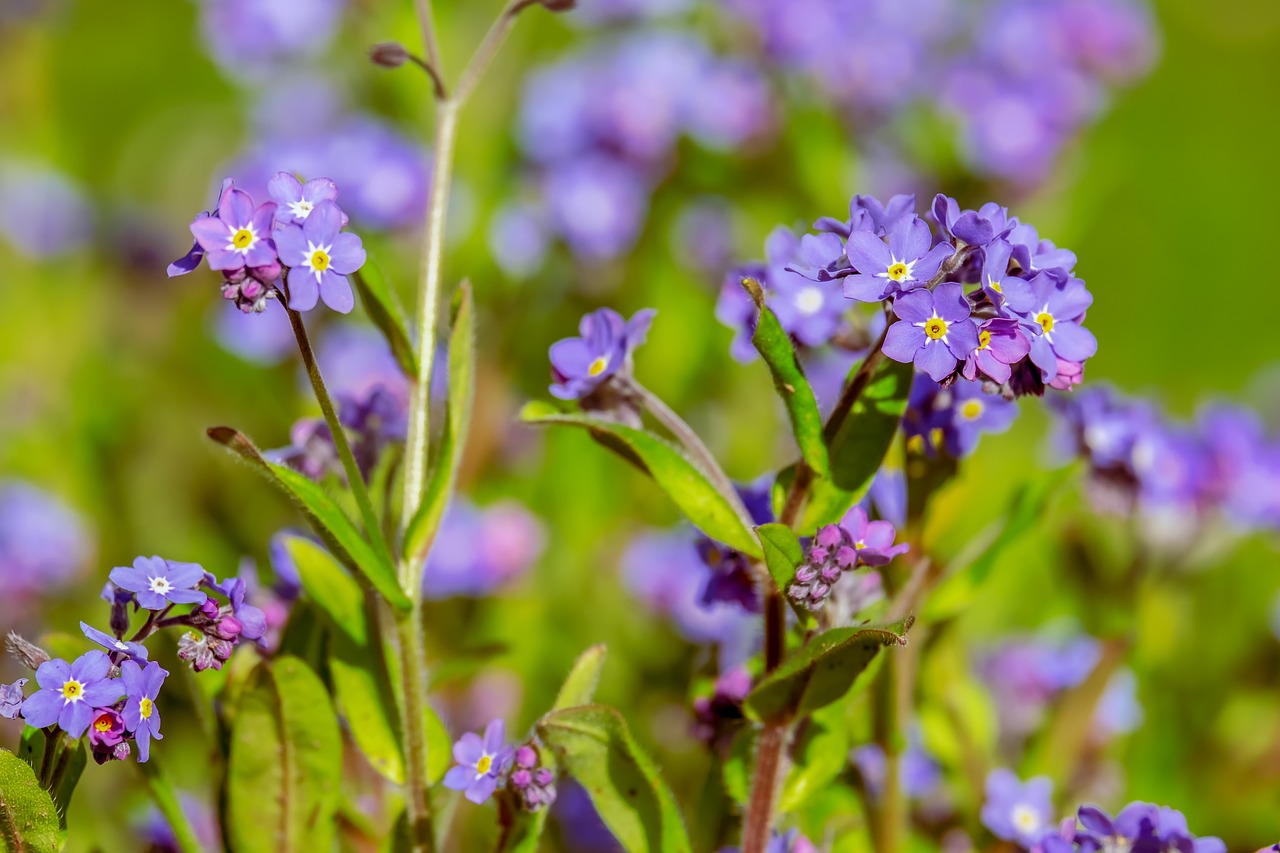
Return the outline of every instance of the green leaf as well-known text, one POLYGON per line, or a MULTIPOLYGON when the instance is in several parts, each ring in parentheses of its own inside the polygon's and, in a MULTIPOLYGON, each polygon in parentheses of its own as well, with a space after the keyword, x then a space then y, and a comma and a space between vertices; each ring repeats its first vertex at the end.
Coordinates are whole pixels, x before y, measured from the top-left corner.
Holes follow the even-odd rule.
POLYGON ((850 505, 862 496, 881 464, 897 431, 906 408, 913 375, 913 366, 885 358, 873 369, 867 385, 850 411, 828 438, 832 482, 838 488, 851 494, 850 505))
MULTIPOLYGON (((58 811, 60 827, 65 830, 67 810, 76 787, 87 764, 87 751, 82 738, 68 743, 65 738, 59 738, 59 754, 55 761, 62 764, 61 769, 55 763, 50 773, 58 779, 58 786, 50 792, 58 811)), ((18 754, 37 774, 42 766, 48 739, 44 731, 27 725, 23 730, 20 738, 18 754)))
POLYGON ((535 424, 561 424, 582 428, 652 477, 690 521, 710 537, 751 556, 761 558, 762 552, 754 534, 743 522, 725 497, 710 484, 702 472, 673 445, 640 429, 583 415, 561 413, 545 403, 528 403, 521 412, 521 420, 535 424))
POLYGON ((348 724, 352 738, 371 766, 386 779, 397 784, 404 784, 405 770, 402 752, 403 740, 394 698, 389 689, 389 683, 380 650, 371 644, 358 645, 346 634, 334 633, 329 664, 335 699, 348 724))
MULTIPOLYGON (((794 578, 796 569, 804 560, 804 552, 796 535, 787 525, 777 524, 766 524, 755 528, 763 549, 766 565, 778 589, 784 592, 794 578)), ((814 615, 796 605, 788 596, 788 600, 802 625, 809 625, 814 622, 814 615)))
POLYGON ((590 704, 599 681, 606 654, 606 646, 600 644, 588 648, 576 661, 560 690, 553 706, 553 711, 590 704))
POLYGON ((0 750, 0 849, 6 853, 55 853, 63 847, 57 806, 37 780, 34 772, 26 762, 7 750, 0 750))
POLYGON ((312 528, 336 557, 351 570, 363 578, 393 606, 406 611, 410 606, 410 600, 399 585, 395 568, 380 556, 368 543, 364 535, 323 488, 290 468, 267 461, 247 437, 230 427, 214 427, 207 431, 209 437, 247 462, 294 501, 312 528))
POLYGON ((906 644, 906 633, 913 620, 909 619, 886 626, 837 628, 818 635, 771 673, 762 679, 747 697, 745 705, 749 714, 757 719, 774 720, 803 717, 841 698, 853 685, 856 678, 871 662, 883 646, 906 644))
POLYGON ((448 354, 448 397, 447 418, 436 461, 420 505, 406 529, 404 554, 412 563, 424 559, 437 532, 449 500, 453 492, 468 430, 474 394, 475 375, 475 313, 470 283, 463 279, 458 290, 453 314, 448 354))
POLYGON ((721 774, 724 790, 732 800, 743 807, 748 801, 752 776, 755 760, 755 752, 759 734, 758 727, 744 724, 731 740, 729 752, 723 763, 721 774))
POLYGON ((793 762, 782 788, 778 808, 781 813, 793 812, 800 808, 815 794, 826 789, 847 766, 850 747, 850 730, 845 720, 845 706, 834 703, 815 714, 792 751, 793 762))
POLYGON ((773 312, 766 305, 763 291, 759 282, 750 278, 744 278, 741 283, 759 309, 759 317, 752 341, 770 370, 776 390, 786 406, 794 435, 802 456, 811 469, 824 477, 829 475, 828 451, 823 436, 823 422, 814 393, 805 376, 791 340, 773 312))
POLYGON ((638 748, 618 710, 603 705, 589 705, 556 711, 543 718, 537 725, 537 734, 553 752, 559 764, 585 788, 602 819, 626 852, 688 853, 691 846, 673 795, 663 782, 654 763, 638 748))
POLYGON ((232 733, 226 778, 227 827, 229 848, 240 853, 286 850, 329 850, 333 844, 342 773, 342 748, 338 723, 322 681, 299 660, 290 656, 259 664, 242 694, 232 733))
POLYGON ((410 378, 416 377, 418 369, 416 354, 407 329, 403 311, 390 285, 379 266, 369 257, 361 269, 350 277, 359 293, 367 315, 384 335, 403 373, 410 378))
POLYGON ((324 611, 334 627, 359 646, 365 644, 369 635, 365 615, 363 591, 358 584, 328 551, 309 539, 291 536, 285 538, 284 545, 298 572, 301 583, 308 597, 324 611))

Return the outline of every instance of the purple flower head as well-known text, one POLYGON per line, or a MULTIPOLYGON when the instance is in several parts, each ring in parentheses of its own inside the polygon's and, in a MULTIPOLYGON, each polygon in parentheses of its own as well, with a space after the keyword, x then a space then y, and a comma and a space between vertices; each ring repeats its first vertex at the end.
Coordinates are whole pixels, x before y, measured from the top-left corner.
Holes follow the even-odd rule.
POLYGON ((306 418, 295 422, 290 432, 291 445, 266 451, 263 455, 270 461, 287 465, 313 480, 320 481, 330 474, 345 476, 329 426, 323 418, 306 418))
POLYGON ((291 268, 288 276, 289 292, 289 307, 296 311, 311 310, 321 298, 329 308, 342 313, 349 313, 354 306, 354 294, 346 276, 357 271, 366 261, 366 253, 358 236, 348 232, 341 232, 344 216, 333 201, 323 200, 310 211, 302 225, 287 225, 275 234, 282 262, 291 268))
POLYGON ((145 646, 134 642, 129 642, 101 631, 81 621, 80 625, 82 632, 86 637, 113 652, 134 660, 144 662, 148 661, 148 652, 145 646))
POLYGON ((123 717, 113 708, 101 708, 96 710, 88 730, 90 746, 99 764, 103 763, 113 757, 114 749, 124 741, 126 728, 123 717))
POLYGON ((146 762, 149 756, 150 739, 162 740, 160 730, 161 720, 155 701, 168 673, 157 662, 151 662, 144 669, 132 660, 121 663, 121 678, 125 687, 126 699, 123 715, 126 728, 135 735, 139 762, 146 762))
POLYGON ((716 320, 734 331, 734 336, 730 346, 730 355, 737 361, 744 364, 753 362, 759 355, 751 341, 758 323, 759 312, 750 295, 743 289, 742 282, 744 278, 756 279, 764 289, 767 301, 770 293, 766 267, 762 264, 748 264, 730 269, 723 278, 715 309, 716 320))
POLYGON ((73 738, 78 738, 85 732, 93 718, 95 708, 108 706, 116 702, 122 693, 119 682, 108 678, 112 662, 104 652, 94 650, 83 654, 72 665, 61 659, 50 660, 40 666, 35 677, 41 689, 25 700, 22 706, 22 714, 28 725, 39 729, 56 723, 73 738))
POLYGON ((424 595, 431 599, 443 599, 455 596, 481 597, 492 594, 528 571, 541 555, 546 544, 546 534, 541 521, 516 501, 502 501, 479 509, 463 499, 456 499, 447 509, 434 545, 427 560, 423 578, 424 595))
POLYGON ((765 853, 817 853, 818 848, 796 829, 792 829, 782 833, 775 831, 765 848, 765 853))
POLYGON ((154 556, 136 558, 132 567, 117 567, 110 572, 111 581, 120 588, 134 592, 140 607, 150 610, 162 610, 170 604, 202 604, 208 596, 195 588, 204 577, 204 569, 199 564, 175 562, 154 556))
POLYGON ((961 210, 956 200, 939 193, 934 200, 932 208, 933 215, 945 234, 966 245, 984 247, 996 240, 1005 237, 1017 224, 1017 220, 1008 215, 1008 210, 994 203, 987 203, 977 210, 961 210))
POLYGON ((979 374, 999 384, 1008 382, 1012 373, 1012 367, 1028 355, 1032 342, 1016 320, 1001 318, 993 318, 978 325, 978 345, 970 354, 963 365, 961 372, 965 379, 976 380, 979 374))
POLYGON ((554 773, 548 768, 539 766, 538 753, 532 745, 525 744, 514 751, 514 768, 509 777, 511 786, 519 797, 522 805, 527 811, 535 812, 554 803, 557 794, 554 773))
POLYGON ((235 270, 246 267, 265 267, 277 261, 276 247, 271 233, 276 207, 275 202, 268 202, 256 207, 249 193, 228 184, 220 195, 217 216, 198 216, 190 225, 191 232, 206 254, 211 268, 217 270, 235 270))
POLYGON ((915 364, 917 368, 939 383, 953 374, 959 360, 966 359, 978 345, 977 329, 971 318, 971 308, 960 284, 942 283, 933 291, 921 289, 901 294, 894 300, 894 313, 900 319, 889 327, 883 347, 884 354, 896 361, 915 364))
POLYGON ((1006 431, 1017 416, 1018 410, 1017 405, 997 394, 989 394, 984 391, 981 382, 958 381, 943 393, 949 395, 950 422, 943 426, 943 436, 944 446, 948 454, 955 458, 966 456, 974 450, 981 434, 990 432, 997 433, 1006 431))
POLYGON ((188 631, 178 641, 178 658, 191 664, 194 671, 199 672, 209 669, 220 670, 222 666, 230 657, 234 649, 234 642, 204 632, 188 631))
POLYGON ((514 278, 526 278, 537 272, 542 266, 546 257, 550 240, 543 211, 537 206, 529 203, 507 202, 496 211, 491 221, 487 236, 491 255, 503 272, 514 278))
MULTIPOLYGON (((907 747, 902 756, 902 764, 899 782, 902 792, 912 799, 924 798, 935 792, 942 780, 942 771, 940 765, 924 747, 919 730, 912 729, 909 735, 907 747)), ((883 749, 877 744, 868 744, 855 750, 852 757, 854 763, 873 796, 880 797, 885 782, 886 764, 883 749)))
POLYGON ((1025 280, 1008 272, 1012 248, 1010 244, 1001 238, 987 245, 985 249, 980 281, 983 291, 991 303, 998 309, 1002 309, 1007 305, 1010 310, 1020 312, 1028 311, 1032 306, 1033 298, 1030 286, 1025 280))
POLYGON ((1073 278, 1060 279, 1056 274, 1040 273, 1029 282, 1032 293, 1031 305, 1024 311, 1017 312, 1023 317, 1023 326, 1033 334, 1029 359, 1043 372, 1045 382, 1051 382, 1057 377, 1059 360, 1070 362, 1083 362, 1097 352, 1097 339, 1082 324, 1085 312, 1093 300, 1081 280, 1073 278))
POLYGON ((923 287, 937 274, 943 262, 953 254, 952 246, 944 242, 934 246, 931 232, 927 223, 915 216, 897 221, 887 232, 887 242, 873 232, 860 230, 850 233, 845 249, 849 262, 857 274, 846 277, 843 284, 844 297, 865 302, 876 302, 894 294, 923 287))
MULTIPOLYGON (((268 184, 268 191, 272 199, 276 203, 275 220, 278 225, 296 224, 302 226, 316 206, 325 201, 335 202, 338 194, 337 185, 329 178, 322 177, 310 179, 304 185, 294 175, 287 172, 280 172, 271 178, 268 184)), ((345 227, 348 218, 342 213, 341 222, 345 227)))
POLYGON ((246 602, 247 584, 242 577, 231 577, 219 584, 214 583, 213 588, 226 596, 230 603, 234 617, 240 626, 238 635, 250 640, 259 640, 265 635, 267 628, 266 616, 260 608, 246 602))
POLYGON ((831 276, 823 276, 830 257, 839 257, 840 249, 839 239, 829 234, 816 235, 808 234, 798 238, 788 229, 779 227, 772 232, 766 242, 767 263, 765 273, 767 303, 785 330, 801 344, 808 347, 817 347, 829 342, 842 325, 842 318, 848 307, 838 286, 830 280, 831 276), (795 270, 816 269, 820 272, 818 282, 795 270))
POLYGON ((579 324, 580 337, 562 339, 551 346, 549 352, 554 383, 550 388, 551 395, 564 400, 581 399, 589 395, 620 370, 628 371, 631 354, 644 342, 656 312, 652 309, 640 310, 627 322, 613 309, 604 308, 585 315, 579 324))
POLYGON ((453 746, 453 756, 458 765, 449 770, 444 779, 444 785, 453 790, 464 791, 467 799, 476 804, 483 803, 496 789, 500 776, 505 772, 513 757, 514 749, 505 743, 505 722, 499 718, 489 723, 485 730, 483 740, 479 735, 467 732, 453 746))
POLYGON ((203 0, 199 3, 201 32, 208 53, 223 71, 238 79, 259 79, 280 71, 283 67, 320 52, 328 45, 339 26, 345 4, 338 0, 203 0))
MULTIPOLYGON (((856 564, 873 567, 884 566, 897 556, 906 553, 910 546, 906 543, 894 544, 896 533, 893 523, 883 520, 869 521, 866 511, 859 504, 848 510, 839 525, 849 534, 854 552, 856 564)), ((837 562, 842 558, 838 552, 836 556, 837 562)))
POLYGON ((592 155, 559 163, 544 176, 542 188, 550 221, 576 255, 588 261, 605 261, 625 253, 635 242, 643 225, 652 192, 651 180, 632 164, 602 155, 592 155))
POLYGON ((1024 783, 1011 770, 1000 768, 989 773, 986 782, 985 800, 981 812, 982 823, 994 834, 1003 840, 1016 842, 1026 847, 1032 846, 1053 827, 1052 781, 1046 777, 1036 777, 1024 783))
MULTIPOLYGON (((197 269, 205 254, 205 250, 198 239, 193 241, 192 247, 187 254, 171 263, 167 269, 167 274, 170 278, 189 273, 197 269)), ((200 212, 196 217, 196 221, 207 218, 218 218, 217 205, 221 198, 232 185, 232 180, 228 178, 223 181, 213 210, 200 212)))
POLYGON ((695 718, 694 734, 708 744, 714 744, 722 733, 736 729, 738 724, 745 719, 743 704, 752 687, 751 673, 743 666, 735 666, 721 673, 714 684, 712 696, 696 698, 693 704, 695 718))
POLYGON ((11 597, 54 590, 71 581, 81 570, 89 557, 91 539, 80 516, 53 495, 26 482, 15 480, 0 480, 0 595, 11 597))
POLYGON ((16 719, 20 716, 24 698, 24 688, 29 679, 24 677, 8 684, 0 684, 0 717, 7 719, 16 719))

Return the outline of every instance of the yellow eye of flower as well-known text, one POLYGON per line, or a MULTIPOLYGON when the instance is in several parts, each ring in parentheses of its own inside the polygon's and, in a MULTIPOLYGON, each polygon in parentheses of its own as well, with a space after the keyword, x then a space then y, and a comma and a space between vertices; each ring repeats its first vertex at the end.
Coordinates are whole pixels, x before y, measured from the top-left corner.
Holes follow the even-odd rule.
POLYGON ((1053 330, 1055 321, 1053 316, 1046 311, 1041 311, 1036 317, 1036 322, 1040 324, 1044 333, 1048 334, 1053 330))
POLYGON ((937 317, 933 317, 925 323, 924 328, 926 335, 933 340, 939 340, 946 336, 948 330, 948 326, 947 322, 937 317))
POLYGON ((908 268, 903 262, 896 262, 889 267, 887 271, 888 276, 892 281, 900 282, 906 279, 908 274, 908 268))
POLYGON ((310 262, 311 267, 317 272, 321 272, 327 269, 330 264, 330 258, 324 250, 320 249, 315 249, 311 255, 310 262))
POLYGON ((589 375, 593 377, 599 375, 608 368, 609 362, 607 358, 602 356, 594 360, 590 365, 588 369, 589 375))
POLYGON ((80 699, 83 693, 84 688, 83 684, 76 680, 68 680, 63 686, 61 691, 65 699, 71 701, 76 701, 80 699))
POLYGON ((245 228, 241 228, 234 232, 232 239, 232 245, 237 249, 243 250, 248 248, 254 241, 254 236, 251 230, 245 228))
POLYGON ((980 416, 984 408, 982 402, 975 399, 973 399, 965 402, 961 409, 961 416, 968 420, 974 420, 980 416))
POLYGON ((997 293, 1002 294, 1002 288, 1000 282, 995 280, 989 280, 989 285, 992 290, 997 293))
POLYGON ((94 723, 94 728, 100 732, 108 732, 112 727, 112 722, 110 718, 105 715, 98 718, 94 723))
POLYGON ((491 769, 493 760, 491 756, 483 754, 477 763, 476 768, 478 774, 483 775, 487 773, 491 769))
POLYGON ((154 709, 154 701, 147 697, 141 698, 139 708, 141 717, 144 719, 148 719, 152 716, 154 709))
POLYGON ((979 332, 979 343, 978 350, 985 350, 989 348, 991 339, 991 332, 986 330, 979 332))

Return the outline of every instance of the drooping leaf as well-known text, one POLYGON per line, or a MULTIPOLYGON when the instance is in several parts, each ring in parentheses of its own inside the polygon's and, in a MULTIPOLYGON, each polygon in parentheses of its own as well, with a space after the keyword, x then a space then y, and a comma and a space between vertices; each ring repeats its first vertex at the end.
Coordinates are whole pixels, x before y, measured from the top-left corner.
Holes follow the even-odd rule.
POLYGON ((745 707, 750 716, 763 720, 775 720, 802 717, 839 699, 852 687, 856 678, 874 658, 883 646, 906 645, 906 634, 912 619, 890 625, 838 628, 823 633, 812 639, 796 653, 758 683, 746 699, 745 707))
POLYGON ((238 853, 286 850, 328 850, 333 844, 342 773, 341 741, 338 723, 324 685, 316 675, 297 658, 283 657, 260 663, 242 693, 232 733, 226 780, 227 826, 229 847, 238 853))
POLYGON ((618 711, 603 705, 589 705, 556 711, 543 718, 537 725, 537 734, 553 752, 560 767, 582 784, 603 820, 623 848, 630 853, 687 853, 691 846, 673 795, 662 780, 654 763, 637 745, 618 711))
POLYGON ((528 403, 521 412, 521 419, 527 423, 551 425, 562 424, 585 429, 652 477, 690 521, 710 537, 757 559, 763 556, 753 531, 742 520, 726 498, 713 487, 702 472, 673 445, 643 430, 578 414, 565 414, 544 403, 528 403))
POLYGON ((209 437, 246 461, 295 502, 312 528, 336 557, 351 570, 363 578, 393 606, 402 610, 408 609, 410 601, 399 585, 395 568, 375 551, 341 508, 322 487, 290 468, 267 461, 247 437, 230 427, 214 427, 207 431, 209 437))
POLYGON ((859 499, 869 485, 887 452, 905 411, 912 381, 913 366, 886 359, 873 368, 866 386, 849 412, 834 428, 828 423, 827 438, 832 482, 838 489, 851 493, 850 504, 859 499))
POLYGON ((390 285, 379 266, 370 257, 361 269, 350 277, 360 297, 366 313, 383 335, 405 376, 416 377, 418 368, 416 354, 405 323, 404 313, 390 285))
POLYGON ((63 847, 57 806, 37 780, 35 773, 25 761, 7 750, 0 750, 0 850, 4 853, 55 853, 63 847))
POLYGON ((742 285, 757 306, 760 315, 751 341, 770 369, 776 391, 785 404, 797 444, 805 461, 813 471, 824 477, 829 475, 828 453, 823 434, 823 422, 814 393, 805 376, 791 339, 771 309, 766 306, 763 291, 758 281, 744 277, 742 285))
POLYGON ((448 354, 448 404, 445 428, 434 468, 427 483, 421 504, 406 528, 404 552, 408 560, 415 562, 424 558, 437 532, 454 487, 469 425, 474 394, 475 354, 475 313, 470 283, 464 279, 459 286, 453 313, 448 354))

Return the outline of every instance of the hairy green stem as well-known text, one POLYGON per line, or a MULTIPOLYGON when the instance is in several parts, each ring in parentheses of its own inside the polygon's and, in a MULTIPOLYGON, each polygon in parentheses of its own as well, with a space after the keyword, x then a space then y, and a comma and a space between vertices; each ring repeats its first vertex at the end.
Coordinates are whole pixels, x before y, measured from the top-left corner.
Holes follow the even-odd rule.
POLYGON ((426 776, 428 754, 425 725, 426 715, 426 684, 422 646, 421 597, 415 594, 410 612, 397 615, 397 641, 400 657, 399 665, 404 716, 404 728, 408 786, 406 794, 406 810, 409 817, 411 848, 415 853, 433 853, 435 845, 429 784, 426 776))
POLYGON ((41 786, 47 790, 51 790, 50 784, 55 753, 60 750, 63 740, 63 731, 59 728, 44 730, 45 744, 38 777, 41 786))
POLYGON ((777 797, 777 789, 782 776, 783 760, 788 734, 788 724, 780 721, 773 721, 766 724, 761 734, 757 751, 755 769, 742 833, 743 853, 765 853, 771 837, 774 807, 777 797))
POLYGON ((203 849, 194 830, 170 781, 154 761, 136 764, 145 778, 150 793, 161 814, 169 824, 179 848, 184 853, 202 853, 203 849))

